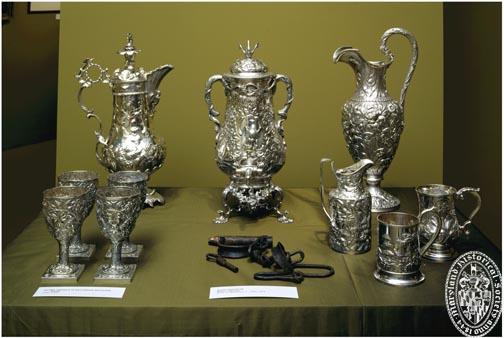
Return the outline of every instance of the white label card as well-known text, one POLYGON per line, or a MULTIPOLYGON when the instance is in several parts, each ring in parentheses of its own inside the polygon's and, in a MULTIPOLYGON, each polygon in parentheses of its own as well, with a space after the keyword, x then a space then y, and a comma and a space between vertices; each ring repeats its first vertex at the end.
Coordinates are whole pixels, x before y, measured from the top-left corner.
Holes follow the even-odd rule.
POLYGON ((266 298, 289 298, 298 299, 297 287, 273 286, 267 286, 250 285, 246 286, 235 286, 213 287, 210 288, 209 299, 234 298, 249 298, 253 297, 266 298))
POLYGON ((39 287, 35 293, 34 293, 33 297, 75 297, 98 298, 122 298, 126 289, 125 287, 39 287))

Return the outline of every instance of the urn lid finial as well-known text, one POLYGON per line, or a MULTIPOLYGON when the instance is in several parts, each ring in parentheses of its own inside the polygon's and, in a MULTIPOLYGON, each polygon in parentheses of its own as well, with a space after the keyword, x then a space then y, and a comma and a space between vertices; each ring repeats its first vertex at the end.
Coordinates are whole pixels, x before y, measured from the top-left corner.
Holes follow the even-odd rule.
POLYGON ((249 39, 247 41, 246 47, 241 44, 239 46, 245 57, 243 59, 239 59, 234 62, 231 67, 230 70, 232 74, 247 73, 267 73, 268 69, 266 65, 259 59, 253 58, 253 54, 258 47, 259 47, 259 43, 257 43, 252 47, 249 39))

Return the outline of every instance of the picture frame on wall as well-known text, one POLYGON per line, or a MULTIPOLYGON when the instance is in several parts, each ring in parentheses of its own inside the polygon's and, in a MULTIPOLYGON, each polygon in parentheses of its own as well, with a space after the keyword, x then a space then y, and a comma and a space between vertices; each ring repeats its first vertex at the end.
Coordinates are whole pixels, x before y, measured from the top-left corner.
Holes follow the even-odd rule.
POLYGON ((2 2, 2 22, 9 21, 13 14, 13 2, 2 2))
POLYGON ((47 13, 60 13, 60 2, 29 2, 28 5, 28 13, 30 14, 47 13))

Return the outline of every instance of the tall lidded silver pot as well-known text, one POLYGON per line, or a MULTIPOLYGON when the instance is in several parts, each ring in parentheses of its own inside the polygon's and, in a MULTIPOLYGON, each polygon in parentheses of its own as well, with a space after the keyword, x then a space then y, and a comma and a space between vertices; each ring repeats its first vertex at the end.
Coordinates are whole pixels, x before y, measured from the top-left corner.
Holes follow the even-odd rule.
POLYGON ((400 204, 399 199, 383 190, 380 186, 384 174, 390 165, 396 152, 404 125, 404 112, 405 96, 411 80, 418 59, 418 49, 415 37, 409 32, 401 28, 391 28, 384 33, 381 39, 380 49, 386 56, 386 61, 368 61, 362 57, 358 49, 350 47, 340 47, 333 53, 333 61, 348 63, 356 73, 357 87, 353 97, 344 104, 342 112, 343 131, 347 146, 354 161, 358 161, 365 158, 371 159, 375 164, 368 169, 366 178, 372 198, 372 212, 379 212, 389 211, 398 208, 400 204), (412 50, 411 62, 402 88, 399 101, 394 100, 387 91, 386 84, 386 71, 394 60, 394 56, 386 45, 389 37, 395 34, 401 34, 409 40, 412 50))
MULTIPOLYGON (((164 65, 146 73, 142 67, 137 68, 135 64, 135 56, 141 51, 133 47, 133 37, 129 32, 126 46, 117 53, 125 57, 124 67, 115 70, 111 77, 108 73, 108 69, 96 64, 92 58, 85 59, 76 77, 81 85, 78 94, 78 101, 82 110, 86 113, 87 118, 97 118, 99 125, 99 130, 94 132, 97 138, 96 151, 96 156, 99 162, 110 172, 130 170, 143 172, 150 175, 161 167, 166 157, 164 140, 153 135, 150 125, 160 98, 160 92, 158 88, 164 76, 174 68, 170 65, 164 65), (112 122, 108 137, 103 136, 101 120, 94 110, 85 106, 82 101, 83 90, 97 83, 107 84, 112 89, 113 103, 112 122), (96 79, 90 76, 94 72, 100 74, 96 79)), ((145 203, 153 208, 155 203, 164 204, 164 198, 152 189, 147 195, 145 203)))
POLYGON ((350 166, 336 170, 334 167, 334 162, 329 159, 323 158, 320 162, 320 195, 322 208, 330 222, 330 230, 328 236, 330 248, 341 253, 356 254, 364 253, 370 250, 371 246, 371 197, 364 184, 363 177, 367 169, 374 164, 370 159, 364 159, 350 166), (331 161, 331 167, 337 181, 337 187, 329 192, 329 206, 326 208, 324 201, 325 190, 323 180, 323 164, 331 161))
POLYGON ((252 217, 258 217, 272 213, 278 216, 278 221, 284 223, 292 222, 287 213, 279 211, 283 197, 283 190, 272 183, 272 176, 282 168, 285 162, 286 144, 285 145, 283 123, 287 117, 287 113, 293 100, 291 80, 287 76, 269 73, 266 64, 252 56, 258 44, 251 48, 249 40, 246 47, 239 45, 245 57, 234 62, 228 74, 211 76, 206 83, 205 100, 208 106, 210 120, 214 123, 216 134, 216 161, 220 169, 230 177, 230 183, 223 191, 224 210, 219 210, 219 215, 213 222, 226 223, 233 212, 252 217), (226 98, 226 112, 223 124, 218 118, 220 114, 215 108, 211 96, 212 87, 215 82, 221 82, 224 87, 226 98), (278 81, 284 82, 287 90, 287 100, 283 107, 275 114, 272 103, 278 81))

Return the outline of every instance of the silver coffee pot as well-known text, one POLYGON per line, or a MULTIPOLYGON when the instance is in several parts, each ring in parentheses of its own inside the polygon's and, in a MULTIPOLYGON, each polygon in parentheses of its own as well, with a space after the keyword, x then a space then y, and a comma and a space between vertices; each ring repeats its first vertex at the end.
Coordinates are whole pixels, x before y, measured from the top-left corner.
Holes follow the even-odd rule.
POLYGON ((233 212, 253 217, 257 217, 273 213, 278 217, 278 221, 284 223, 292 222, 287 213, 279 210, 284 195, 282 189, 272 183, 272 176, 282 168, 285 162, 286 144, 285 145, 283 123, 287 117, 287 113, 293 100, 291 80, 287 76, 269 73, 266 64, 252 56, 258 44, 251 48, 249 40, 246 47, 239 45, 245 57, 234 62, 228 74, 211 76, 206 83, 205 100, 208 106, 209 118, 215 125, 216 137, 216 161, 220 169, 230 177, 231 183, 222 191, 224 210, 219 210, 219 216, 214 219, 214 223, 226 223, 233 212), (212 85, 216 82, 221 82, 224 87, 227 100, 225 119, 223 125, 218 118, 220 113, 216 110, 211 97, 212 85), (275 114, 272 103, 278 81, 284 82, 287 90, 287 100, 283 107, 275 114))
MULTIPOLYGON (((135 56, 141 51, 134 47, 132 34, 128 33, 126 46, 117 53, 125 57, 124 67, 115 70, 111 77, 108 73, 108 69, 99 65, 91 58, 85 59, 76 77, 81 85, 78 94, 78 101, 87 118, 96 118, 99 124, 99 130, 94 132, 97 138, 96 151, 96 156, 99 162, 110 172, 129 170, 137 170, 150 175, 161 167, 165 159, 165 149, 164 140, 153 135, 149 126, 160 98, 160 92, 158 88, 164 76, 174 68, 170 65, 164 65, 146 73, 143 68, 137 68, 135 64, 135 56), (85 106, 82 101, 82 92, 96 83, 103 83, 112 88, 113 104, 112 124, 108 137, 103 136, 101 120, 94 110, 85 106), (94 72, 99 74, 95 79, 91 75, 94 72)), ((164 204, 164 198, 152 189, 147 195, 145 203, 152 207, 155 203, 164 204)))
POLYGON ((365 253, 371 249, 371 195, 367 190, 363 180, 363 176, 368 168, 374 164, 370 159, 364 159, 350 166, 335 170, 333 161, 329 159, 323 158, 320 162, 320 193, 322 209, 329 220, 331 225, 328 238, 330 247, 334 250, 342 253, 355 254, 365 253), (337 181, 337 187, 329 192, 329 205, 327 209, 324 202, 325 190, 323 180, 323 164, 331 161, 332 171, 337 181))

